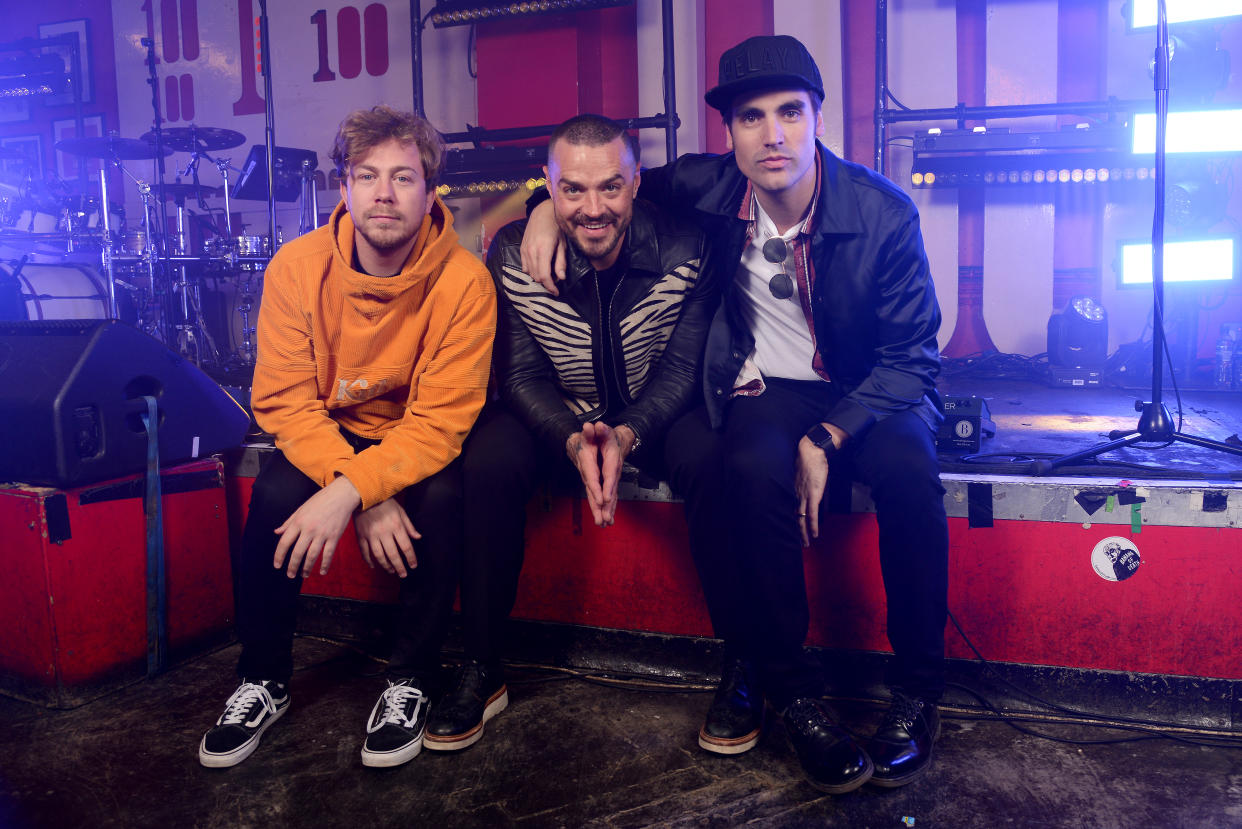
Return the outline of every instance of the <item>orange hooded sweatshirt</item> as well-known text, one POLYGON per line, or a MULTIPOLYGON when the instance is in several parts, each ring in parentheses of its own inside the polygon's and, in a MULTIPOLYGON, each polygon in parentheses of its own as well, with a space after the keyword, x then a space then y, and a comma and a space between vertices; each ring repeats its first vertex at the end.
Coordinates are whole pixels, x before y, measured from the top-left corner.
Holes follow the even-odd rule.
POLYGON ((352 269, 355 227, 342 201, 327 225, 284 244, 267 267, 257 330, 258 351, 252 391, 252 407, 258 426, 275 435, 277 448, 300 470, 322 486, 344 474, 360 493, 364 510, 445 468, 458 453, 485 400, 496 319, 495 285, 483 264, 459 244, 451 214, 438 196, 402 272, 390 277, 374 277, 352 269), (382 442, 356 454, 339 429, 382 442))

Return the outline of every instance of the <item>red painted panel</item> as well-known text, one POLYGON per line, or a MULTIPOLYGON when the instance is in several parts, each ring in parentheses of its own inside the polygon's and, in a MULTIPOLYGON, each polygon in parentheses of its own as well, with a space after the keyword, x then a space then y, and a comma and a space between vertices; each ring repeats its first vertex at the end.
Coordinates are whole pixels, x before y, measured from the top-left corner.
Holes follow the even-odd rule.
POLYGON ((0 667, 5 672, 50 685, 55 679, 55 629, 47 584, 46 553, 48 544, 45 517, 42 512, 42 495, 7 488, 0 491, 0 524, 3 540, 0 550, 0 562, 6 576, 0 582, 0 629, 5 633, 0 638, 0 667))
POLYGON ((846 158, 869 167, 874 166, 875 120, 876 9, 874 3, 841 3, 843 71, 844 150, 846 158))
MULTIPOLYGON (((752 36, 774 34, 773 0, 704 0, 702 20, 703 38, 701 71, 704 93, 717 85, 720 57, 725 51, 752 36)), ((719 111, 709 107, 701 98, 693 102, 686 102, 682 107, 698 106, 704 108, 706 131, 706 151, 714 153, 727 153, 724 128, 719 111)))

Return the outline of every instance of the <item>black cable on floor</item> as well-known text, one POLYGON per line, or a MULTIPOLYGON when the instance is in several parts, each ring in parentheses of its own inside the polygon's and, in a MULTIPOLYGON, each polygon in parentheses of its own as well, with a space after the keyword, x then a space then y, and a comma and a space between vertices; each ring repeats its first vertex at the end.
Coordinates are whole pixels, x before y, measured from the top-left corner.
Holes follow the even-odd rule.
POLYGON ((995 707, 983 694, 960 683, 951 683, 952 686, 973 696, 999 719, 1019 731, 1041 738, 1074 744, 1102 744, 1132 742, 1149 739, 1167 739, 1199 746, 1230 748, 1242 748, 1242 737, 1237 738, 1222 736, 1218 739, 1193 739, 1176 735, 1170 729, 1185 729, 1178 724, 1109 714, 1103 714, 1076 709, 1046 700, 1011 681, 994 668, 991 662, 984 657, 967 635, 951 611, 947 614, 955 629, 986 671, 1002 683, 1035 703, 1074 719, 1065 723, 1088 727, 1142 732, 1143 736, 1137 737, 1082 741, 1042 734, 1017 725, 1014 718, 995 707), (1103 722, 1081 722, 1084 720, 1094 720, 1103 722))

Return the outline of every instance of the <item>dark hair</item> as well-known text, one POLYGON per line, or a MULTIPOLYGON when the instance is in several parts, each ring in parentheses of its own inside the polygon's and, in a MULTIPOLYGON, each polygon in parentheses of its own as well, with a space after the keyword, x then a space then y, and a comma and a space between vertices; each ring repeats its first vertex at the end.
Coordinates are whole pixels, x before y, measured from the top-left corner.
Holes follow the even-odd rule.
POLYGON ((564 140, 569 144, 596 147, 606 145, 621 136, 624 146, 630 151, 636 167, 640 160, 640 150, 638 141, 617 122, 599 115, 587 113, 578 115, 565 121, 557 127, 549 139, 548 152, 550 156, 557 141, 564 140))
MULTIPOLYGON (((816 115, 821 111, 823 100, 816 91, 799 87, 791 87, 791 89, 801 90, 805 90, 812 105, 812 110, 816 115)), ((734 103, 743 95, 737 95, 727 108, 721 111, 721 115, 723 123, 726 127, 730 127, 735 108, 734 103)), ((762 90, 752 93, 747 93, 748 96, 762 94, 762 90)))
POLYGON ((417 146, 427 188, 433 188, 443 170, 446 145, 441 135, 427 120, 416 114, 398 111, 382 104, 367 110, 356 110, 344 119, 339 126, 330 154, 338 176, 344 178, 351 160, 363 157, 372 149, 387 140, 394 139, 403 144, 413 144, 417 146))

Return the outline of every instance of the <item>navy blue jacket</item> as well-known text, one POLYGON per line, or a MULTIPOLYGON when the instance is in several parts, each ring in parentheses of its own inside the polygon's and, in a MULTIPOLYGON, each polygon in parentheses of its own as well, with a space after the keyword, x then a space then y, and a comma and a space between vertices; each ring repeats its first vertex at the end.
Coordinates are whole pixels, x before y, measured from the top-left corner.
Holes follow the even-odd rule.
MULTIPOLYGON (((937 337, 941 317, 923 245, 916 206, 896 185, 868 168, 840 159, 817 143, 823 171, 810 257, 814 274, 811 301, 816 340, 825 369, 844 395, 822 418, 860 439, 874 423, 894 413, 914 409, 934 431, 941 419, 934 383, 940 367, 937 337)), ((731 155, 688 154, 642 174, 640 196, 691 219, 703 229, 710 242, 704 274, 718 274, 724 296, 707 338, 703 378, 707 405, 713 424, 718 427, 738 373, 755 342, 742 312, 740 292, 733 278, 746 242, 747 222, 738 216, 748 183, 731 155)))

